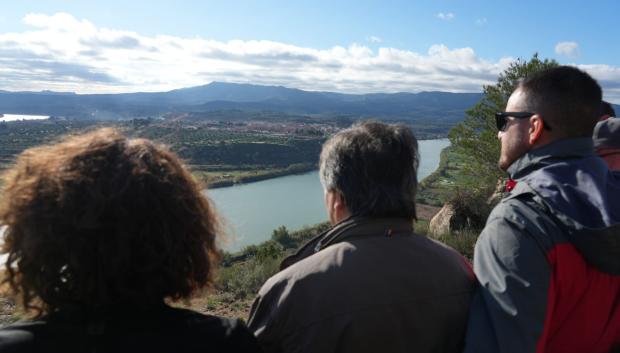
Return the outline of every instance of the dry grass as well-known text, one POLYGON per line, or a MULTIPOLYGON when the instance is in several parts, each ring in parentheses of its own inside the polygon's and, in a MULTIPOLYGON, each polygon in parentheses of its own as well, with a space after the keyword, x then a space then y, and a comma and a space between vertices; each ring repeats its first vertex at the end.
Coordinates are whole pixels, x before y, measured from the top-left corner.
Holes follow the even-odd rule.
POLYGON ((183 304, 182 306, 205 314, 228 317, 240 318, 246 321, 253 301, 251 298, 243 299, 237 299, 229 293, 219 292, 198 296, 190 300, 189 305, 183 304))

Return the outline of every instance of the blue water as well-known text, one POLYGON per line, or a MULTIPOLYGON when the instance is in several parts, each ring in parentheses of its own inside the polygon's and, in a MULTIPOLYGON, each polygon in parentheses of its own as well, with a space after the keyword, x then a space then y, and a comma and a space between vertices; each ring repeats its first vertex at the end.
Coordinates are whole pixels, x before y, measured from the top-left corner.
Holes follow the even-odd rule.
MULTIPOLYGON (((282 225, 286 226, 290 230, 298 229, 305 225, 311 225, 328 220, 324 206, 322 187, 319 180, 318 171, 303 174, 287 176, 258 182, 216 189, 207 191, 207 195, 214 203, 218 212, 224 218, 227 241, 221 245, 228 251, 237 251, 250 244, 256 244, 269 239, 274 229, 282 225)), ((450 145, 448 139, 419 141, 420 159, 420 164, 418 172, 418 181, 429 175, 438 167, 441 150, 450 145)))

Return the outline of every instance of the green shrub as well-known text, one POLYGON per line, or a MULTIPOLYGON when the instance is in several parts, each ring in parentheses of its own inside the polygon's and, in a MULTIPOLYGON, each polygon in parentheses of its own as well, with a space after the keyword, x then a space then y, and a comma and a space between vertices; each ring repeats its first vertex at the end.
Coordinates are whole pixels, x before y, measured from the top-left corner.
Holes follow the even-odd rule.
POLYGON ((456 188, 454 194, 446 204, 452 207, 454 213, 449 220, 449 228, 451 232, 455 232, 463 230, 481 231, 483 229, 487 219, 492 209, 493 205, 487 201, 489 192, 485 191, 466 191, 456 188))
POLYGON ((442 242, 447 245, 453 248, 461 254, 471 261, 473 261, 473 256, 475 244, 477 240, 479 234, 479 230, 467 229, 462 229, 464 230, 457 231, 450 234, 444 234, 437 237, 435 239, 442 242))
POLYGON ((311 226, 305 226, 298 230, 294 231, 290 233, 291 238, 295 240, 295 248, 297 248, 316 236, 322 233, 331 228, 330 222, 324 222, 311 226))
POLYGON ((278 272, 282 257, 270 257, 270 256, 259 258, 258 256, 254 256, 243 262, 236 263, 228 267, 224 267, 220 269, 217 284, 218 289, 231 294, 236 298, 243 299, 254 296, 266 280, 273 275, 278 272))
POLYGON ((274 229, 271 238, 271 240, 276 242, 283 246, 284 248, 288 248, 296 246, 295 245, 295 240, 292 238, 284 224, 276 229, 274 229))
POLYGON ((263 243, 257 246, 257 250, 255 256, 258 261, 265 261, 273 259, 278 259, 283 257, 284 253, 284 247, 279 243, 275 241, 271 240, 263 243))
POLYGON ((430 221, 428 220, 422 219, 418 219, 414 224, 414 233, 422 235, 428 235, 429 231, 429 225, 430 221))
POLYGON ((225 253, 222 260, 216 287, 224 293, 228 293, 239 299, 245 299, 255 295, 266 280, 279 271, 279 265, 286 255, 292 252, 307 241, 330 227, 328 221, 317 225, 304 227, 298 231, 289 232, 287 228, 282 226, 274 230, 272 234, 272 239, 257 245, 249 245, 239 252, 233 254, 225 253))

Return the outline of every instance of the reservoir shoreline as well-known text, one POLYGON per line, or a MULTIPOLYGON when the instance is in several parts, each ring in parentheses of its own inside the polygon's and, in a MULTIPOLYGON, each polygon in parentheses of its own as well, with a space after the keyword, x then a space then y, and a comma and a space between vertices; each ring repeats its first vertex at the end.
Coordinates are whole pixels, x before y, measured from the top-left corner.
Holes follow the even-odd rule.
MULTIPOLYGON (((294 230, 324 222, 328 219, 324 208, 323 189, 320 183, 318 172, 316 168, 312 171, 244 184, 235 184, 230 187, 210 188, 204 191, 214 204, 216 210, 224 220, 224 230, 227 235, 228 241, 223 246, 226 251, 235 252, 249 245, 257 244, 270 239, 274 229, 283 226, 290 230, 294 230)), ((439 166, 440 155, 442 150, 449 146, 449 139, 437 139, 420 141, 420 164, 418 170, 418 176, 420 181, 434 172, 439 166)), ((428 212, 434 212, 436 207, 432 207, 428 212)))
MULTIPOLYGON (((299 175, 311 172, 318 171, 319 169, 318 164, 313 166, 303 166, 291 169, 289 168, 281 169, 271 172, 266 172, 266 173, 254 176, 249 176, 245 177, 241 180, 236 181, 232 180, 218 181, 209 181, 205 182, 207 185, 206 189, 211 190, 243 185, 277 178, 286 176, 299 175)), ((440 139, 434 139, 418 140, 418 142, 429 141, 447 140, 447 138, 442 138, 440 139)), ((425 178, 418 180, 419 184, 425 178)), ((440 166, 438 165, 435 170, 440 166)))

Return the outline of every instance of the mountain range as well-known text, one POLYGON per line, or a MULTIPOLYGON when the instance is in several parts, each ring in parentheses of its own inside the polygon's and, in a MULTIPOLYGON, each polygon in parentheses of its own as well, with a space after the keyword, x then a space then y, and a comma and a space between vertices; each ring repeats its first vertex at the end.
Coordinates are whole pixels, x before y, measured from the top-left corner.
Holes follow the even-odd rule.
POLYGON ((431 119, 442 121, 457 121, 462 119, 465 111, 481 99, 482 93, 460 93, 438 92, 353 94, 307 91, 279 86, 267 86, 257 85, 214 82, 206 85, 172 90, 167 92, 106 94, 79 94, 47 91, 37 92, 18 92, 0 91, 0 113, 9 114, 27 114, 61 116, 76 119, 128 119, 136 117, 158 116, 168 113, 195 113, 234 110, 254 112, 278 112, 290 114, 393 118, 408 120, 431 119))

